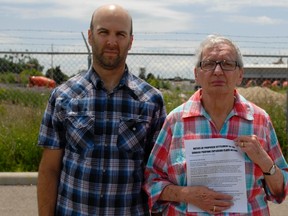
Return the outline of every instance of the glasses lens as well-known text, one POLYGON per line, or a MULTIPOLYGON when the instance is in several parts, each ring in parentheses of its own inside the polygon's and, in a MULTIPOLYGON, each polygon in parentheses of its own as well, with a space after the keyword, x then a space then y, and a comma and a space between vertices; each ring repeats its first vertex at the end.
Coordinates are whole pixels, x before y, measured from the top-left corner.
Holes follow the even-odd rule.
POLYGON ((221 64, 222 69, 225 70, 234 70, 236 67, 236 62, 234 61, 222 61, 221 64))
POLYGON ((201 69, 203 70, 207 70, 207 71, 211 70, 215 70, 214 69, 216 66, 216 62, 214 61, 202 61, 201 64, 201 69))

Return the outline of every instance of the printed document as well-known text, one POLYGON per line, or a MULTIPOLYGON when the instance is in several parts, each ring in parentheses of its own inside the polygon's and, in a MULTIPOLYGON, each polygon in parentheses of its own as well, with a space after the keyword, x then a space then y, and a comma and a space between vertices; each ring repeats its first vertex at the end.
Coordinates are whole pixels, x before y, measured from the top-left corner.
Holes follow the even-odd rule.
MULTIPOLYGON (((235 146, 234 141, 221 138, 216 138, 214 139, 209 139, 187 140, 184 141, 187 167, 187 182, 188 186, 194 186, 198 185, 205 186, 218 192, 221 192, 233 196, 233 201, 234 205, 229 209, 228 209, 223 212, 236 213, 247 213, 247 197, 246 192, 245 169, 245 164, 244 153, 239 148, 235 146)), ((191 204, 188 204, 188 212, 202 212, 204 211, 191 204)))

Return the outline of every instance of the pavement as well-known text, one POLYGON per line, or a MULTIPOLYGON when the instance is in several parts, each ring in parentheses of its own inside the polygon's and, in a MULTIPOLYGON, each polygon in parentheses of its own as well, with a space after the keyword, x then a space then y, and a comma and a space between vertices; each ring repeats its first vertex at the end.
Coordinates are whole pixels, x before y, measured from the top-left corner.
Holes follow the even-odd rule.
MULTIPOLYGON (((37 173, 0 173, 0 216, 38 216, 37 203, 37 187, 36 189, 37 181, 37 173)), ((269 205, 271 212, 271 216, 288 216, 288 198, 281 204, 274 204, 269 201, 269 205)))

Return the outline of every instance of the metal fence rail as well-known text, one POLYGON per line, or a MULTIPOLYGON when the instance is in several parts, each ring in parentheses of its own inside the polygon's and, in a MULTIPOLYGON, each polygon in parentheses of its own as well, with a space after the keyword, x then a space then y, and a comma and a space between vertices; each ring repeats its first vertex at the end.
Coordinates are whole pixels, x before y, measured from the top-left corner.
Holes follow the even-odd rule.
MULTIPOLYGON (((195 60, 194 58, 194 54, 190 53, 144 53, 129 53, 128 55, 127 62, 131 70, 138 76, 140 70, 144 68, 147 73, 151 73, 161 78, 172 78, 179 77, 185 79, 194 79, 193 70, 195 60)), ((43 75, 50 68, 60 67, 63 72, 69 76, 71 76, 81 71, 86 70, 91 62, 91 54, 87 52, 42 52, 20 51, 0 51, 0 58, 6 58, 16 63, 18 61, 36 58, 38 60, 40 65, 44 67, 42 71, 43 75)), ((288 78, 288 55, 261 55, 243 54, 245 70, 245 78, 249 78, 264 79, 279 79, 286 82, 288 78), (276 71, 281 71, 280 74, 276 71)), ((4 66, 0 64, 0 69, 4 66)))

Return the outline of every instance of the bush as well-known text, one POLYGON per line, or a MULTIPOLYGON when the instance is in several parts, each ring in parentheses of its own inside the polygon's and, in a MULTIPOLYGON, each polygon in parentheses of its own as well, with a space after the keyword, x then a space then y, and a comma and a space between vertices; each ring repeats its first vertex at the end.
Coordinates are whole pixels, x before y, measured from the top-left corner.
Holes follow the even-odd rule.
POLYGON ((8 83, 6 84, 11 83, 16 83, 17 81, 16 77, 17 75, 13 73, 3 73, 5 74, 0 74, 0 82, 3 83, 8 83))
POLYGON ((283 109, 283 107, 275 105, 269 104, 263 104, 265 103, 258 105, 260 106, 267 111, 268 114, 270 115, 271 119, 272 122, 277 135, 278 140, 280 144, 284 155, 287 160, 288 158, 288 138, 286 126, 287 122, 285 114, 285 109, 283 109))
POLYGON ((38 71, 35 69, 25 69, 27 70, 23 70, 20 74, 20 79, 21 83, 25 84, 26 86, 29 82, 29 77, 32 76, 43 76, 43 74, 39 71, 38 71))

